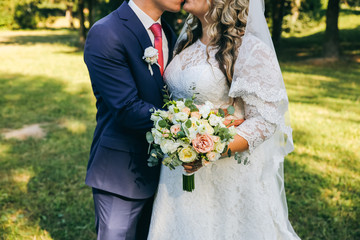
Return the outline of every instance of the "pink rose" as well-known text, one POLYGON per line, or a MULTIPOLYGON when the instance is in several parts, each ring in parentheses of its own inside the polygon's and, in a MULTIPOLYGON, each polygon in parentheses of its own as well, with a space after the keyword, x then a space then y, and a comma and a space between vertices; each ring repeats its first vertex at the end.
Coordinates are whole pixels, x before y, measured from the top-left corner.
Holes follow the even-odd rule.
POLYGON ((186 107, 181 110, 181 111, 185 113, 189 116, 191 111, 190 112, 190 108, 186 107))
POLYGON ((192 140, 193 147, 197 153, 206 153, 212 151, 214 148, 214 143, 210 135, 206 134, 200 135, 202 134, 197 134, 196 138, 192 140))
POLYGON ((166 138, 166 137, 170 137, 169 136, 170 131, 168 129, 164 129, 163 132, 162 136, 166 138))
POLYGON ((191 112, 191 117, 193 117, 199 119, 201 118, 201 114, 198 112, 191 112))
POLYGON ((174 124, 176 125, 171 126, 170 130, 172 134, 176 135, 177 133, 181 131, 181 128, 179 124, 174 124))

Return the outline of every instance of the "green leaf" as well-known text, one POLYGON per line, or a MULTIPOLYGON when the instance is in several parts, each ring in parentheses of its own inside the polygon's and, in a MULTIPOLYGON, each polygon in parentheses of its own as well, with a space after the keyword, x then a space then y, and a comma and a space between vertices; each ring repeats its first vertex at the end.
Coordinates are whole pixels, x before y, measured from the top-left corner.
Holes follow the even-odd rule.
POLYGON ((158 124, 161 128, 165 128, 167 125, 166 121, 164 120, 160 120, 158 123, 158 124))
POLYGON ((146 135, 146 139, 149 144, 151 144, 154 140, 153 136, 151 132, 147 132, 146 135))
POLYGON ((186 99, 185 102, 185 106, 190 108, 191 106, 192 104, 193 106, 193 101, 190 99, 186 99))
POLYGON ((189 107, 191 112, 196 112, 200 110, 193 104, 189 107))
POLYGON ((191 128, 192 124, 192 121, 190 119, 186 121, 185 124, 186 128, 191 128))
POLYGON ((150 156, 148 160, 147 159, 148 165, 149 167, 153 167, 157 165, 158 165, 159 161, 158 159, 151 156, 150 156))
POLYGON ((186 136, 184 132, 183 131, 179 131, 177 134, 178 138, 182 138, 186 136))
POLYGON ((225 116, 225 111, 224 113, 223 109, 219 108, 218 113, 219 111, 220 116, 223 117, 225 116))
POLYGON ((231 158, 231 153, 232 153, 230 148, 229 148, 227 153, 229 158, 230 156, 231 158))
MULTIPOLYGON (((188 129, 186 128, 184 128, 184 131, 187 136, 191 134, 190 133, 188 129)), ((185 137, 185 136, 184 135, 184 137, 185 137)))
POLYGON ((228 114, 233 115, 235 111, 235 108, 232 106, 228 106, 227 110, 228 114))
POLYGON ((242 160, 241 155, 237 152, 236 151, 234 156, 235 160, 239 163, 237 164, 241 164, 242 160))

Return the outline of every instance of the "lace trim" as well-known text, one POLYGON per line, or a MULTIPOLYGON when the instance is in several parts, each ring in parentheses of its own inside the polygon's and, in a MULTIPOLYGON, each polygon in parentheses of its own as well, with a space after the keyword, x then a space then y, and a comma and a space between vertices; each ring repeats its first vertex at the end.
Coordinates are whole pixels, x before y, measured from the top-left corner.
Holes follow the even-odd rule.
POLYGON ((265 101, 272 102, 276 102, 281 101, 283 100, 288 101, 286 90, 276 87, 267 86, 263 86, 259 83, 260 79, 257 82, 253 77, 251 82, 246 80, 246 79, 238 77, 232 84, 229 92, 229 96, 235 98, 245 94, 254 94, 258 96, 260 98, 265 101))

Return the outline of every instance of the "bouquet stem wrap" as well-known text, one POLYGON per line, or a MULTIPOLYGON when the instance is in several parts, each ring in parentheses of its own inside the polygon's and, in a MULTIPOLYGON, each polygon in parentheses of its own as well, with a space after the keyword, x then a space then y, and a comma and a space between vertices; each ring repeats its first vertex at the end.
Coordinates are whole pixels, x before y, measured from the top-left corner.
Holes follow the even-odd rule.
POLYGON ((188 192, 192 192, 195 188, 195 175, 194 173, 190 174, 185 172, 183 174, 183 190, 188 192))

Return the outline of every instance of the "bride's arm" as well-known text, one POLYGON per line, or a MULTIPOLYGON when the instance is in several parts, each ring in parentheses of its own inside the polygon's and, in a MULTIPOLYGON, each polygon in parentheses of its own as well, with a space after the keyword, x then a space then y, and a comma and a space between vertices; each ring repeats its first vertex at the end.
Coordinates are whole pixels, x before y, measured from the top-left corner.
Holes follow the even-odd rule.
POLYGON ((243 152, 250 149, 250 152, 267 139, 272 136, 276 129, 276 124, 268 122, 269 121, 265 120, 257 110, 257 108, 251 105, 245 103, 244 106, 245 118, 246 120, 240 125, 236 128, 238 135, 236 135, 234 141, 229 144, 229 148, 231 149, 231 152, 243 152))
POLYGON ((284 120, 284 113, 287 109, 287 105, 288 101, 283 83, 281 72, 275 53, 275 52, 255 37, 250 36, 246 39, 243 39, 243 45, 239 50, 239 55, 234 67, 234 77, 230 89, 229 96, 243 102, 244 108, 245 121, 241 125, 236 128, 238 134, 234 142, 229 145, 232 152, 243 152, 248 150, 250 154, 258 146, 272 136, 284 120))

